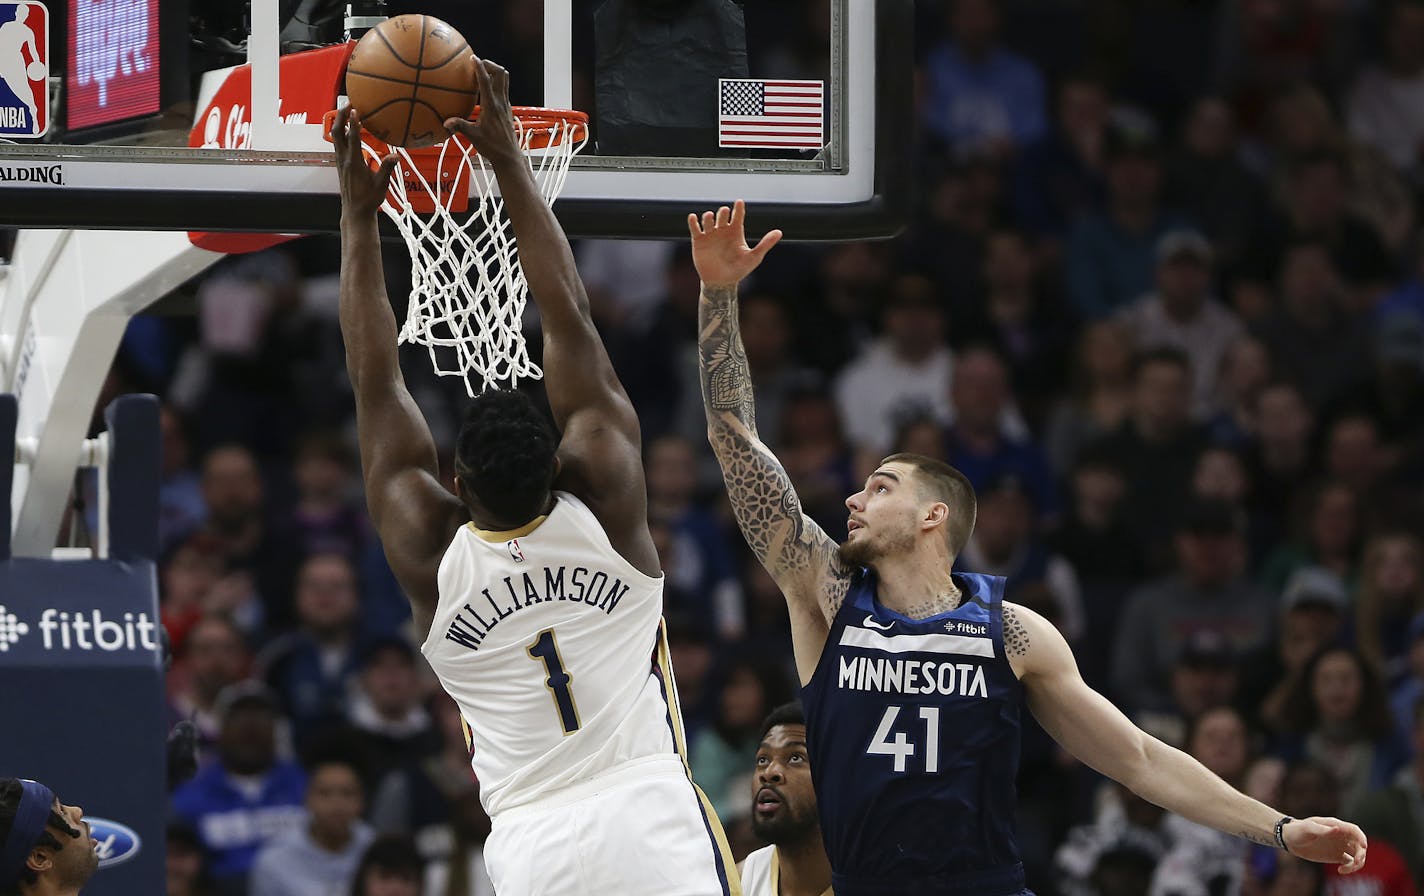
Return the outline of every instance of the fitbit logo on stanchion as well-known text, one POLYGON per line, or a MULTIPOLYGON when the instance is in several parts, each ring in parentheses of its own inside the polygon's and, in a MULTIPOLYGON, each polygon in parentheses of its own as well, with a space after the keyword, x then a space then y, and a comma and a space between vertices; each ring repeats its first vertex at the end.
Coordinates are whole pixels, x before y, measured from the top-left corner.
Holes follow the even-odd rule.
POLYGON ((99 650, 109 652, 140 649, 157 650, 159 645, 156 639, 157 625, 144 613, 124 612, 121 620, 105 619, 101 610, 67 612, 51 608, 43 611, 38 626, 45 650, 99 650))
POLYGON ((5 606, 0 605, 0 652, 8 651, 12 643, 18 642, 21 637, 28 633, 29 627, 26 623, 19 621, 17 616, 9 612, 5 606))

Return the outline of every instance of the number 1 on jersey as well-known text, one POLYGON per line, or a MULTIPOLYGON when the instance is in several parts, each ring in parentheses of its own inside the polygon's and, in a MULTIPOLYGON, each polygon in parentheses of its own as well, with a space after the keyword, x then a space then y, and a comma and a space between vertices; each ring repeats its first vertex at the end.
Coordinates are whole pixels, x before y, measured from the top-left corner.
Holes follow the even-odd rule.
POLYGON ((545 684, 554 699, 564 734, 570 734, 579 729, 580 725, 577 710, 570 687, 572 676, 565 670, 552 628, 541 631, 535 641, 526 648, 531 659, 542 660, 547 674, 545 684))
MULTIPOLYGON (((869 745, 866 750, 867 754, 892 756, 894 772, 900 773, 907 771, 907 760, 915 754, 916 749, 904 732, 896 732, 892 741, 890 735, 901 710, 901 706, 889 705, 886 710, 869 745)), ((936 774, 939 770, 939 707, 920 707, 919 718, 925 723, 926 732, 924 757, 925 772, 936 774)))

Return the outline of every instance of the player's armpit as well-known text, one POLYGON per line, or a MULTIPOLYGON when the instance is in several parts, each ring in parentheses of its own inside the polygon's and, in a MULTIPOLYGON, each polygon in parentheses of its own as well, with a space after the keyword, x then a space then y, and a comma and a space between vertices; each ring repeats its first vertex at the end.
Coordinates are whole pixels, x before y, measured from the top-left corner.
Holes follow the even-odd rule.
POLYGON ((428 631, 438 602, 437 578, 440 561, 456 530, 468 520, 468 512, 462 503, 427 472, 418 468, 410 467, 378 479, 367 477, 367 502, 372 520, 393 573, 412 605, 416 629, 422 639, 428 631))

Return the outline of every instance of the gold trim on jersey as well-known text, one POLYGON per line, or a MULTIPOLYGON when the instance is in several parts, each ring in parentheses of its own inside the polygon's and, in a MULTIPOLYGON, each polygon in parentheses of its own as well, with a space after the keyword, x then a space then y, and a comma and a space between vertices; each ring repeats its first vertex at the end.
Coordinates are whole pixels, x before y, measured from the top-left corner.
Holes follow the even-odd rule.
MULTIPOLYGON (((769 873, 772 896, 781 896, 780 884, 779 848, 773 845, 769 873)), ((819 896, 834 896, 832 887, 828 887, 819 896)))
POLYGON ((487 530, 479 528, 472 522, 467 523, 468 528, 478 537, 488 542, 499 543, 526 536, 533 532, 548 518, 548 514, 542 514, 524 525, 515 529, 505 530, 487 530))
POLYGON ((692 778, 680 705, 673 674, 665 620, 660 619, 655 657, 661 674, 664 695, 668 708, 668 718, 677 752, 700 803, 715 848, 720 854, 726 877, 727 893, 731 896, 742 896, 742 888, 738 869, 728 840, 719 818, 709 799, 692 778))

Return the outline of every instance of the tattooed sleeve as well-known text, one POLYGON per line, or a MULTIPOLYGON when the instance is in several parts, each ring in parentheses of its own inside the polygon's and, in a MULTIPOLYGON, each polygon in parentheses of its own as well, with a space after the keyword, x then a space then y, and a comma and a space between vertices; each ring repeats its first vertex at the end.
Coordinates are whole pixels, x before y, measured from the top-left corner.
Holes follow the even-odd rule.
POLYGON ((699 305, 699 337, 700 377, 711 444, 723 471, 728 496, 744 538, 786 594, 815 595, 828 621, 834 617, 846 595, 850 574, 837 559, 835 542, 804 514, 785 468, 757 436, 750 373, 738 326, 735 287, 704 287, 699 305))

